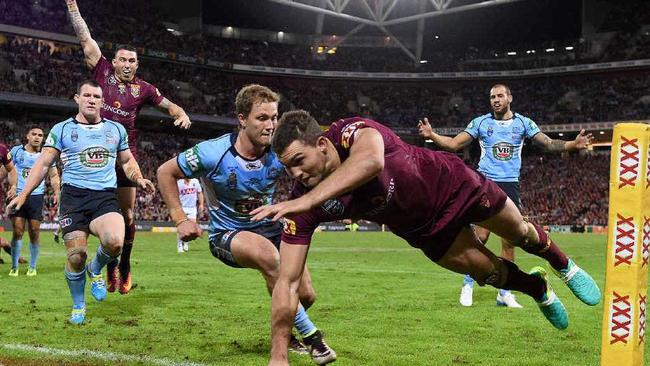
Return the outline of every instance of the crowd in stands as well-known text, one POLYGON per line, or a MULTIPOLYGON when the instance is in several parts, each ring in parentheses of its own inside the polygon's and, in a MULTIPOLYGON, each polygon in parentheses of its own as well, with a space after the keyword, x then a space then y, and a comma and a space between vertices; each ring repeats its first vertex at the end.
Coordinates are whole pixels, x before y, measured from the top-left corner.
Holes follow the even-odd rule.
MULTIPOLYGON (((615 32, 610 40, 569 39, 516 44, 504 44, 502 48, 481 47, 450 48, 426 52, 423 57, 429 61, 425 64, 416 64, 393 44, 389 47, 375 48, 357 48, 340 45, 335 54, 315 54, 313 45, 296 45, 215 37, 205 32, 199 35, 173 35, 163 23, 164 16, 158 7, 152 6, 147 2, 130 2, 126 12, 123 3, 117 0, 92 1, 88 0, 78 0, 79 7, 89 26, 93 37, 103 42, 124 43, 146 48, 231 63, 310 69, 383 72, 405 72, 506 70, 645 58, 649 56, 647 45, 650 38, 640 26, 650 24, 650 4, 640 1, 624 6, 613 6, 598 30, 615 32), (556 48, 554 54, 543 54, 546 48, 556 48), (507 51, 517 51, 517 57, 508 56, 507 51), (567 45, 574 46, 570 52, 564 52, 567 45), (525 54, 529 50, 537 50, 536 54, 525 54)), ((18 1, 0 0, 0 23, 66 34, 75 34, 67 17, 65 5, 59 0, 18 1)))
POLYGON ((525 157, 522 165, 521 178, 521 194, 523 206, 523 213, 535 221, 547 225, 552 224, 575 225, 607 225, 609 176, 609 154, 573 154, 565 156, 553 155, 534 155, 525 157))
MULTIPOLYGON (((609 163, 608 155, 588 154, 554 155, 524 154, 522 173, 521 193, 524 208, 523 213, 541 224, 584 225, 606 225, 607 218, 609 163)), ((178 153, 198 142, 167 133, 140 131, 139 143, 140 157, 139 163, 144 176, 156 182, 155 172, 158 166, 178 153)), ((135 220, 160 221, 169 221, 169 216, 159 193, 147 194, 138 189, 135 220)), ((0 121, 0 142, 10 146, 21 143, 31 123, 11 121, 0 121)), ((287 199, 293 182, 286 174, 281 180, 274 201, 283 201, 287 199)), ((44 214, 44 221, 53 221, 56 217, 56 209, 52 200, 52 190, 48 188, 45 201, 44 214)), ((5 185, 0 183, 0 220, 4 214, 4 205, 5 185)), ((51 125, 40 124, 46 133, 51 125)), ((201 220, 208 220, 204 212, 201 220)))
MULTIPOLYGON (((650 58, 650 34, 641 25, 650 23, 650 3, 644 1, 633 11, 616 5, 603 24, 600 31, 614 31, 603 52, 594 52, 592 42, 575 39, 551 41, 537 44, 513 44, 500 50, 470 47, 462 50, 447 50, 427 54, 428 63, 416 67, 398 48, 349 48, 341 45, 334 55, 315 55, 309 46, 218 38, 207 34, 184 36, 173 35, 161 22, 164 16, 147 2, 130 2, 127 13, 123 11, 124 3, 116 0, 95 1, 77 0, 94 38, 108 47, 121 43, 230 63, 328 70, 401 72, 507 70, 618 60, 650 58), (504 56, 507 49, 547 48, 558 47, 555 54, 504 56), (575 46, 574 52, 558 52, 567 43, 575 46)), ((434 127, 464 127, 472 118, 490 112, 488 94, 492 81, 462 81, 388 82, 297 78, 239 74, 208 66, 141 57, 138 75, 157 86, 163 94, 189 112, 233 117, 235 92, 243 85, 253 82, 263 83, 280 92, 283 98, 281 109, 301 108, 309 110, 323 126, 339 118, 357 115, 373 118, 392 127, 415 127, 418 119, 428 116, 434 127)), ((541 124, 549 124, 636 119, 650 119, 650 75, 644 70, 634 71, 504 80, 514 93, 513 109, 541 124)), ((544 224, 606 224, 609 160, 597 155, 532 155, 525 157, 522 172, 522 196, 525 214, 544 224)), ((69 99, 74 93, 74 83, 90 77, 79 44, 68 44, 0 33, 0 91, 69 99)), ((0 23, 65 34, 74 34, 61 0, 16 1, 0 0, 0 23)), ((155 180, 155 170, 162 163, 195 142, 186 137, 149 131, 140 131, 140 165, 146 177, 155 180)), ((148 195, 138 190, 136 220, 164 221, 169 219, 159 194, 148 195)), ((0 142, 11 146, 21 142, 29 121, 0 121, 0 142)), ((56 216, 50 189, 46 198, 45 219, 51 221, 56 216)), ((275 200, 286 200, 291 180, 284 176, 275 200)), ((4 214, 4 198, 0 203, 0 220, 4 214)), ((105 48, 105 57, 112 58, 112 52, 105 48)), ((0 183, 0 197, 5 195, 0 183)))
MULTIPOLYGON (((241 86, 253 82, 261 82, 281 92, 288 108, 308 109, 322 124, 353 115, 369 116, 393 127, 414 127, 419 119, 427 115, 437 127, 465 126, 472 118, 489 112, 488 92, 493 81, 461 81, 391 82, 312 79, 236 74, 226 73, 217 69, 161 61, 157 59, 144 58, 137 73, 158 87, 164 95, 190 112, 222 116, 232 116, 234 95, 241 86)), ((633 119, 647 119, 650 114, 650 97, 648 93, 650 82, 650 73, 637 71, 532 78, 507 81, 514 95, 513 109, 531 118, 540 124, 552 124, 633 119)), ((83 57, 80 47, 7 35, 6 42, 0 44, 0 91, 32 94, 51 97, 70 98, 74 93, 73 82, 88 78, 91 74, 82 63, 83 57)))

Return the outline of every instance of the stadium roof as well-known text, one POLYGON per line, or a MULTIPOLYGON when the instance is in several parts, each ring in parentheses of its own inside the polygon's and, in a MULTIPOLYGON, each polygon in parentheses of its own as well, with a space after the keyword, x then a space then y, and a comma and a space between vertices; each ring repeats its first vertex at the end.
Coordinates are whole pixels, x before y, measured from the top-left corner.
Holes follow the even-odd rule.
POLYGON ((407 50, 412 55, 418 52, 418 43, 427 51, 473 46, 494 47, 525 42, 578 38, 581 30, 581 1, 543 0, 240 0, 236 1, 203 1, 203 22, 210 24, 306 34, 334 34, 345 37, 350 34, 370 36, 388 36, 416 46, 407 50), (418 34, 423 38, 419 43, 418 34))

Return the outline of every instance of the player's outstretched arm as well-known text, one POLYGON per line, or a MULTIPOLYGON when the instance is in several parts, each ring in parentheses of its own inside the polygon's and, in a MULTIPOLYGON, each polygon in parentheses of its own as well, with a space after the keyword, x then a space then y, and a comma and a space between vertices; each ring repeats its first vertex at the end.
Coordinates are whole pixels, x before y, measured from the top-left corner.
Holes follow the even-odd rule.
POLYGON ((7 206, 7 210, 16 209, 20 209, 26 200, 36 187, 42 182, 51 166, 59 157, 60 153, 57 149, 49 147, 44 147, 40 156, 31 169, 27 178, 23 189, 19 195, 12 199, 12 200, 7 206))
POLYGON ((101 57, 101 51, 96 41, 91 37, 89 29, 79 11, 76 0, 66 0, 69 16, 73 27, 82 47, 85 57, 86 66, 90 69, 94 69, 101 57))
POLYGON ((354 143, 351 145, 349 157, 332 173, 304 196, 310 199, 313 207, 317 207, 328 199, 334 198, 351 191, 374 178, 384 169, 384 143, 383 138, 379 132, 372 128, 364 128, 355 132, 354 143))
POLYGON ((349 156, 337 169, 310 191, 304 195, 292 200, 286 201, 271 205, 261 206, 251 212, 251 221, 259 221, 265 218, 271 218, 275 221, 289 214, 305 212, 320 205, 327 200, 344 194, 367 182, 375 177, 384 169, 384 144, 382 136, 376 129, 366 128, 355 132, 354 142, 351 147, 349 156))
POLYGON ((199 226, 193 221, 189 219, 183 211, 178 193, 177 180, 185 178, 185 174, 181 170, 174 157, 161 165, 157 171, 157 177, 159 189, 162 197, 168 209, 171 218, 175 225, 182 240, 186 241, 193 240, 201 236, 202 232, 199 226))
POLYGON ((557 139, 553 139, 542 132, 537 133, 533 138, 534 143, 548 152, 552 152, 573 151, 586 149, 593 140, 593 136, 590 132, 588 135, 583 128, 574 140, 568 141, 557 139))
POLYGON ((293 245, 282 242, 280 248, 280 256, 281 258, 279 278, 275 285, 272 296, 272 340, 271 357, 269 362, 269 366, 284 365, 288 365, 287 353, 291 330, 298 306, 299 297, 298 290, 309 247, 308 245, 293 245))
POLYGON ((428 139, 438 146, 447 151, 454 152, 461 150, 470 144, 473 140, 472 136, 465 132, 464 131, 452 138, 450 137, 441 135, 434 132, 426 116, 424 119, 418 121, 418 129, 419 133, 423 138, 428 139))
POLYGON ((174 120, 174 125, 184 129, 189 129, 191 125, 191 122, 188 115, 186 113, 181 107, 173 103, 166 98, 163 98, 161 102, 157 106, 160 110, 167 112, 174 120))

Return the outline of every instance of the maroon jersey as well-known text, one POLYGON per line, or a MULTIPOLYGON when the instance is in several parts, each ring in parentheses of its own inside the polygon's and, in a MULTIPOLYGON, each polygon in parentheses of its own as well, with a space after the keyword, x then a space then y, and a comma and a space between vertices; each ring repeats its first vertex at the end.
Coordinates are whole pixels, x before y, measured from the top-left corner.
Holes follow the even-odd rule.
POLYGON ((145 104, 158 105, 164 98, 156 87, 137 77, 128 83, 123 83, 118 80, 115 75, 115 71, 111 63, 106 58, 102 56, 93 70, 93 77, 100 85, 102 89, 104 101, 101 112, 101 117, 121 123, 127 131, 131 152, 137 157, 137 132, 135 124, 138 113, 145 104))
MULTIPOLYGON (((375 121, 359 118, 336 121, 323 135, 332 142, 343 162, 349 157, 350 147, 354 144, 355 132, 363 128, 375 128, 383 137, 385 159, 384 168, 379 175, 346 195, 327 201, 317 208, 305 213, 287 216, 282 241, 291 244, 309 244, 313 233, 321 222, 340 220, 344 218, 363 219, 385 224, 396 234, 405 239, 413 246, 422 249, 434 260, 439 259, 451 244, 462 228, 472 222, 482 221, 495 214, 505 205, 506 196, 498 187, 470 168, 458 157, 450 153, 434 151, 405 143, 387 127, 375 121)), ((308 190, 298 183, 294 187, 291 198, 297 198, 308 190)))
POLYGON ((9 149, 4 144, 0 144, 0 164, 1 166, 5 166, 11 163, 12 159, 9 149))

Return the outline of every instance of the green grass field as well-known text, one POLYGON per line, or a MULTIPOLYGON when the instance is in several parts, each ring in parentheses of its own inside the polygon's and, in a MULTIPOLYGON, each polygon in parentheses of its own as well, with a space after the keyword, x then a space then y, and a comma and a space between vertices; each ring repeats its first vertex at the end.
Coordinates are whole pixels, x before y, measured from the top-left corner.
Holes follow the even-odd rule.
MULTIPOLYGON (((53 242, 51 233, 44 233, 38 277, 26 277, 24 264, 18 278, 8 277, 9 264, 0 265, 0 364, 16 365, 261 365, 266 364, 270 346, 270 301, 261 277, 256 271, 229 268, 211 256, 205 239, 192 243, 189 253, 177 254, 174 234, 139 233, 134 251, 133 274, 137 287, 128 295, 110 294, 104 303, 96 303, 87 290, 87 324, 78 327, 67 324, 71 302, 63 274, 65 250, 53 242)), ((325 332, 327 341, 338 353, 337 365, 593 365, 599 364, 601 306, 589 307, 579 302, 557 278, 551 279, 554 287, 570 313, 570 325, 566 331, 557 331, 545 320, 532 300, 521 294, 518 298, 524 309, 505 309, 495 307, 496 289, 475 287, 473 308, 463 308, 457 303, 462 277, 438 267, 398 238, 386 233, 317 233, 308 261, 319 300, 309 312, 313 321, 325 332)), ((554 234, 555 239, 576 262, 591 273, 603 289, 604 283, 606 238, 602 235, 584 234, 554 234)), ((518 250, 517 262, 525 271, 542 261, 518 250)), ((310 357, 291 354, 292 365, 311 365, 310 357)), ((90 253, 94 253, 98 241, 92 240, 90 253)), ((490 248, 498 249, 497 241, 492 238, 490 248)), ((23 255, 29 256, 28 245, 23 245, 23 255)))

